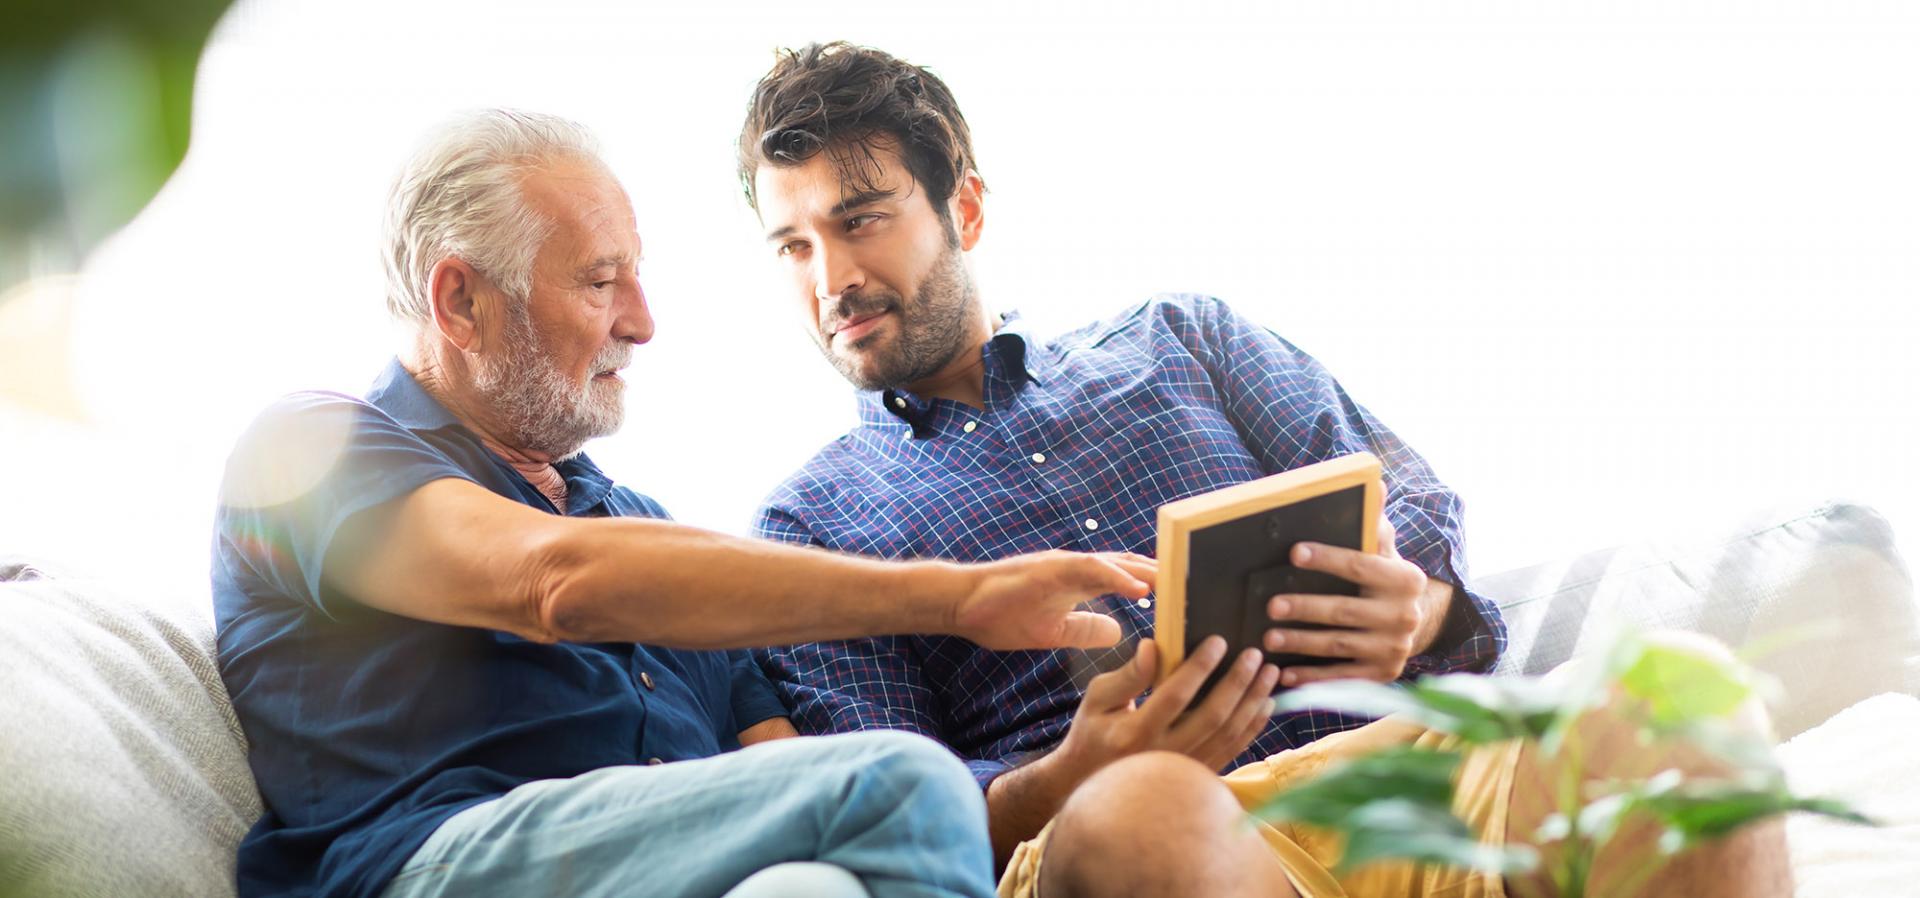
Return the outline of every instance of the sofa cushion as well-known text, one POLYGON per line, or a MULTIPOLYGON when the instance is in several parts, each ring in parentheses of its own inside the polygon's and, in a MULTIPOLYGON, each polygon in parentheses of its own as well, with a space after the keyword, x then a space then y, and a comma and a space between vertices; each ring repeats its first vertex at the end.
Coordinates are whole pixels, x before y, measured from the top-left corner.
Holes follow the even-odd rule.
POLYGON ((9 554, 0 553, 0 582, 5 582, 50 579, 54 576, 46 569, 50 566, 41 561, 9 554))
POLYGON ((1790 814, 1786 823, 1796 895, 1806 897, 1911 895, 1920 879, 1920 753, 1913 749, 1920 741, 1920 699, 1905 694, 1887 693, 1862 701, 1781 746, 1776 753, 1796 794, 1841 797, 1879 824, 1868 828, 1810 814, 1790 814))
POLYGON ((0 883, 22 895, 232 895, 235 845, 262 810, 246 764, 245 742, 214 664, 210 609, 182 612, 188 606, 148 601, 92 580, 33 579, 0 584, 0 758, 0 883))
POLYGON ((1888 691, 1920 695, 1920 617, 1909 572, 1896 553, 1890 527, 1879 514, 1861 505, 1830 503, 1810 510, 1760 515, 1706 540, 1645 542, 1477 579, 1474 585, 1501 607, 1509 628, 1510 645, 1496 671, 1539 674, 1570 658, 1604 646, 1622 626, 1683 629, 1709 634, 1738 649, 1786 639, 1791 642, 1756 658, 1755 666, 1779 679, 1785 695, 1771 707, 1782 736, 1791 737, 1868 696, 1888 691))

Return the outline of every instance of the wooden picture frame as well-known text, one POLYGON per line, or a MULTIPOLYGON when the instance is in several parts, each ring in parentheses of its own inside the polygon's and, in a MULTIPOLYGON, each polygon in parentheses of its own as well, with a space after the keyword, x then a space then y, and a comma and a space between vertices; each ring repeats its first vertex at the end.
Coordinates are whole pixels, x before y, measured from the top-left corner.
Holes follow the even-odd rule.
MULTIPOLYGON (((1229 640, 1228 662, 1246 647, 1261 647, 1260 634, 1275 625, 1265 617, 1266 590, 1357 595, 1357 586, 1329 575, 1290 566, 1292 545, 1303 540, 1353 548, 1371 554, 1378 550, 1378 525, 1384 500, 1380 462, 1370 453, 1356 453, 1162 505, 1158 512, 1157 556, 1159 565, 1154 637, 1160 656, 1156 684, 1166 679, 1204 637, 1218 632, 1229 640)), ((1266 652, 1269 660, 1282 666, 1342 661, 1266 652)), ((1206 687, 1229 665, 1223 661, 1206 687)))

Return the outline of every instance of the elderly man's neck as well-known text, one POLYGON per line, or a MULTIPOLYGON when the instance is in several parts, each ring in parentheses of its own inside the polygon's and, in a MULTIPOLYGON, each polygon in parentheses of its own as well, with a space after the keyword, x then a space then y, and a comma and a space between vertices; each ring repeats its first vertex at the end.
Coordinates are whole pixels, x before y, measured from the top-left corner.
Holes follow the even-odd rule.
POLYGON ((460 359, 446 359, 426 347, 416 347, 400 357, 402 364, 426 392, 442 405, 467 429, 477 436, 485 448, 507 463, 564 513, 567 506, 567 489, 565 481, 553 464, 554 460, 550 455, 530 448, 518 446, 502 432, 479 392, 473 388, 471 375, 460 359))

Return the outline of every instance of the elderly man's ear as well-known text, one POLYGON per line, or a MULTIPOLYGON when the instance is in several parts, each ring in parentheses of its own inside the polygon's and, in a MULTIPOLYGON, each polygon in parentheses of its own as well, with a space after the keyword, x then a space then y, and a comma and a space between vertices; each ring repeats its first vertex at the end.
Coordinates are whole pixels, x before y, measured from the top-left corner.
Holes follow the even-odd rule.
POLYGON ((461 259, 449 257, 437 263, 431 271, 429 279, 431 313, 435 329, 452 345, 465 352, 480 351, 484 320, 493 309, 482 309, 480 294, 487 283, 473 267, 461 259))

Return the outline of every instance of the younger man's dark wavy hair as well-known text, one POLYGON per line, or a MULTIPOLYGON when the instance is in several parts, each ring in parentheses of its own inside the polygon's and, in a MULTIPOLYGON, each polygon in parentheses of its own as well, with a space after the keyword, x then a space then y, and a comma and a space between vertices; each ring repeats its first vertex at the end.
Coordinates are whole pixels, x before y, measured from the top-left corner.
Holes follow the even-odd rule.
POLYGON ((780 51, 773 67, 756 87, 738 142, 738 174, 749 204, 758 212, 754 178, 760 166, 801 166, 818 153, 827 152, 839 174, 844 194, 873 191, 878 173, 876 150, 895 149, 942 219, 948 218, 946 203, 969 170, 976 170, 968 127, 948 87, 933 73, 878 50, 838 41, 780 51))

